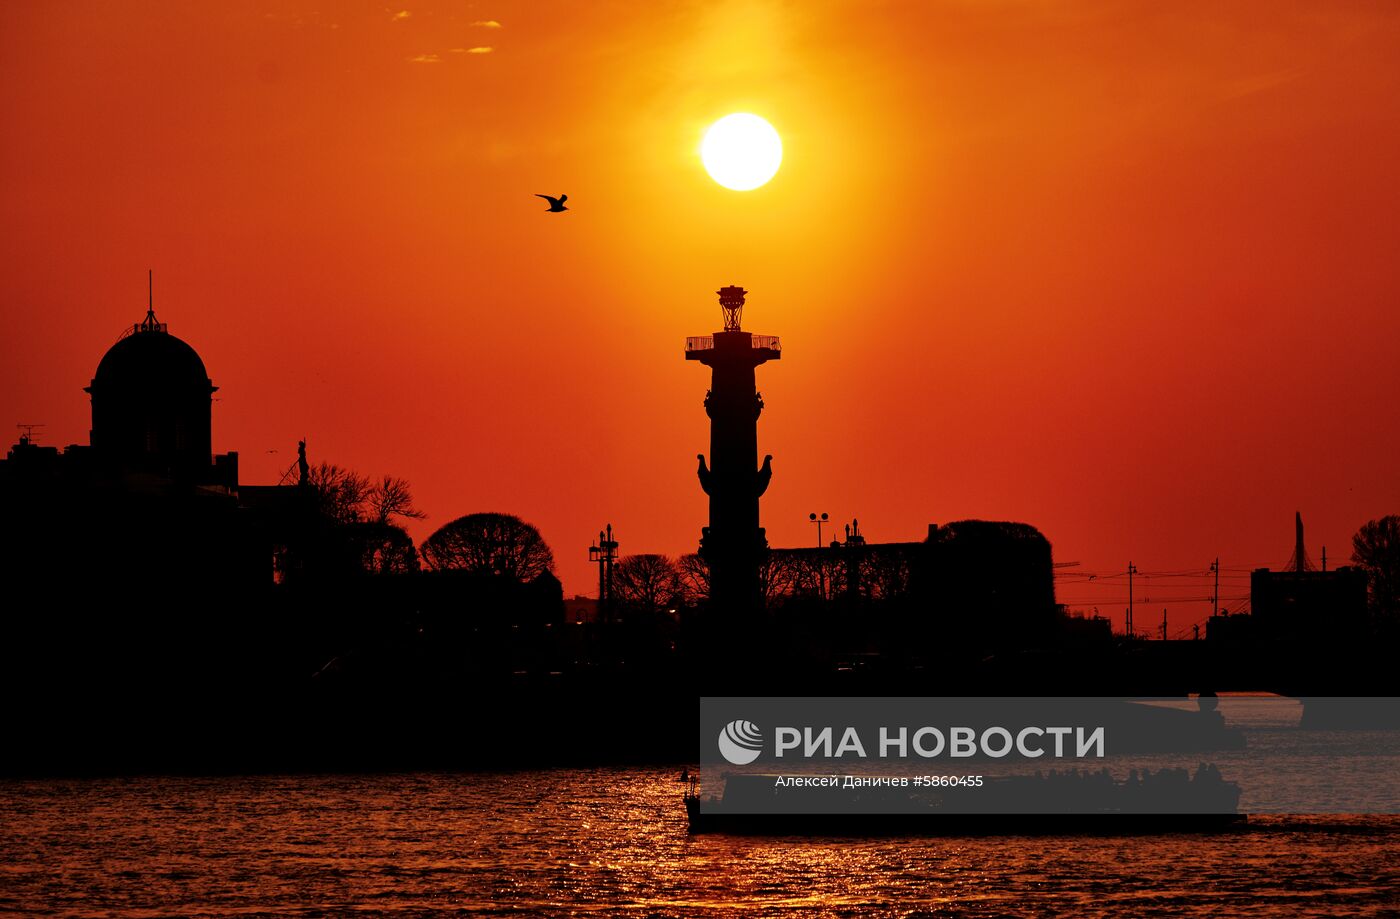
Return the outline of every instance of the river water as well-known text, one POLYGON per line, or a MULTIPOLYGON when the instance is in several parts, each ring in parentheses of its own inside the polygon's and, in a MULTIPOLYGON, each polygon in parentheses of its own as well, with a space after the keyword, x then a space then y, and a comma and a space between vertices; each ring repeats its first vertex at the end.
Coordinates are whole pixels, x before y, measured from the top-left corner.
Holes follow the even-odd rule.
MULTIPOLYGON (((89 917, 435 915, 822 916, 1400 916, 1400 816, 1253 816, 1244 829, 1209 835, 863 839, 757 838, 687 835, 677 766, 516 772, 0 780, 0 916, 64 915, 89 917)), ((1249 727, 1252 750, 1299 750, 1283 786, 1337 774, 1311 751, 1320 735, 1297 731, 1300 709, 1294 702, 1243 698, 1221 703, 1230 721, 1249 727)), ((1395 742, 1354 733, 1327 743, 1370 752, 1365 772, 1393 799, 1400 769, 1395 742)), ((1268 810, 1269 783, 1256 776, 1245 783, 1244 811, 1268 810)), ((1220 755, 1228 775, 1260 769, 1243 754, 1220 755)))
POLYGON ((1247 829, 1222 835, 1183 836, 864 840, 687 836, 675 770, 660 767, 481 774, 9 780, 0 785, 0 915, 163 916, 518 915, 753 916, 1230 915, 1395 915, 1400 913, 1400 823, 1393 817, 1255 818, 1247 829))

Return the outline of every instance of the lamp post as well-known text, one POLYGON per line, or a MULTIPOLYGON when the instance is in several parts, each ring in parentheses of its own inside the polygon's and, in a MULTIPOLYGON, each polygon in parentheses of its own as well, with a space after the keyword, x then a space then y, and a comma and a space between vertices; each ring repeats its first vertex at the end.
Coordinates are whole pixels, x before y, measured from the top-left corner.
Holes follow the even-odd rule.
POLYGON ((817 530, 817 547, 821 548, 823 544, 821 536, 821 529, 823 524, 829 520, 828 514, 824 512, 819 515, 815 512, 809 514, 809 521, 815 523, 817 530))

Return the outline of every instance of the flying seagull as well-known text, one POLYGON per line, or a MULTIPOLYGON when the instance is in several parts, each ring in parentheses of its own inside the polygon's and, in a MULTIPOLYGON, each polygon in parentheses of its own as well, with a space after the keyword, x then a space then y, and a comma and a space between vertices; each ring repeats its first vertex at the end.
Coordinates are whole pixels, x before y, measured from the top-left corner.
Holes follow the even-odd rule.
POLYGON ((548 195, 537 194, 534 196, 546 199, 550 203, 549 212, 561 212, 568 209, 564 203, 567 199, 567 193, 556 198, 548 195))

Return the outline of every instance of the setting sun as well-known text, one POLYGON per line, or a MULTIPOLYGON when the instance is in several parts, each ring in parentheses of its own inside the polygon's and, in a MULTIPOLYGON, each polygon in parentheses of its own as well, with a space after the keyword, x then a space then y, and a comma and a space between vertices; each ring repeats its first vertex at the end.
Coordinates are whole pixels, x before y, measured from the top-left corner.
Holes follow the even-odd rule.
POLYGON ((781 138, 771 124, 759 116, 745 113, 736 113, 721 118, 708 129, 701 145, 700 154, 706 170, 715 181, 727 188, 739 191, 753 190, 767 183, 776 173, 781 163, 783 151, 781 138))

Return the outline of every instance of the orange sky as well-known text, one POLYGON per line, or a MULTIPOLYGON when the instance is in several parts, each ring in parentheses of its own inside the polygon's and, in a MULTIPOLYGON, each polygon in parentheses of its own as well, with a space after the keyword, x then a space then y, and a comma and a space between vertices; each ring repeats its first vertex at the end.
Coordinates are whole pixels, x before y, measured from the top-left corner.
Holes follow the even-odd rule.
MULTIPOLYGON (((1312 554, 1341 559, 1361 522, 1400 508, 1397 342, 1400 338, 1400 10, 1385 4, 948 2, 944 3, 427 3, 372 4, 9 3, 0 10, 0 279, 6 330, 0 367, 0 420, 44 423, 44 443, 87 442, 86 384, 106 347, 144 312, 146 267, 155 268, 157 315, 203 354, 216 385, 215 450, 240 450, 244 482, 274 482, 305 435, 314 459, 409 478, 429 519, 415 536, 468 511, 510 510, 537 524, 554 548, 567 592, 593 589, 585 548, 602 523, 614 522, 624 551, 692 552, 707 507, 694 476, 694 454, 708 448, 704 370, 682 360, 682 339, 718 325, 714 289, 733 282, 751 290, 745 326, 784 338, 784 360, 761 369, 760 450, 776 456, 763 519, 774 546, 811 542, 810 510, 859 519, 870 540, 921 539, 929 522, 980 516, 1039 525, 1061 558, 1106 575, 1133 561, 1145 570, 1284 564, 1291 550, 1293 510, 1304 512, 1312 554), (707 178, 695 153, 704 126, 732 110, 761 113, 783 134, 786 160, 774 182, 752 193, 726 191, 707 178), (570 212, 547 216, 535 192, 570 194, 570 212)), ((1069 586, 1060 597, 1099 601, 1121 621, 1122 586, 1069 586)), ((1173 630, 1209 612, 1200 602, 1172 607, 1173 630)), ((1147 601, 1138 624, 1160 617, 1161 603, 1147 601)))

